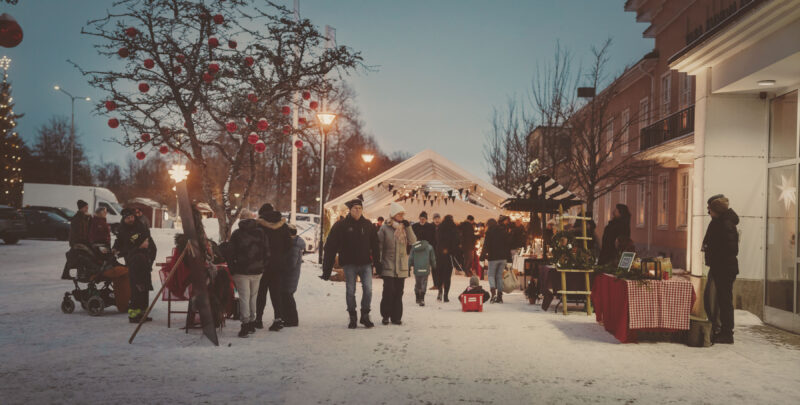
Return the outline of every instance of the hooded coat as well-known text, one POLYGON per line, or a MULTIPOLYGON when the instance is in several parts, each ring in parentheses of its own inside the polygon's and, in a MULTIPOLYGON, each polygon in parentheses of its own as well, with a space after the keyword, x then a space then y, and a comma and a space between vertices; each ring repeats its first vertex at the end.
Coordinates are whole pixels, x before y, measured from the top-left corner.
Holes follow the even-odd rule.
POLYGON ((734 276, 738 274, 739 270, 738 265, 739 237, 737 229, 739 218, 733 209, 729 208, 716 218, 713 218, 708 226, 703 242, 703 247, 706 265, 710 266, 710 271, 722 275, 734 276))
POLYGON ((71 248, 77 244, 89 245, 89 238, 90 216, 79 210, 70 220, 69 245, 71 248))
POLYGON ((266 232, 264 227, 260 226, 256 220, 250 219, 240 220, 238 229, 234 231, 230 239, 230 245, 232 249, 227 263, 233 275, 258 275, 263 273, 269 263, 270 257, 270 247, 266 232))
POLYGON ((413 245, 417 240, 413 230, 410 225, 405 227, 407 243, 404 244, 395 237, 395 230, 393 226, 394 220, 386 220, 378 232, 378 241, 380 257, 382 268, 380 275, 383 277, 392 277, 405 278, 410 277, 408 254, 407 248, 413 245))
POLYGON ((487 258, 489 261, 504 260, 511 263, 511 235, 507 228, 503 225, 498 224, 490 227, 486 233, 484 244, 481 256, 487 258))
POLYGON ((331 229, 325 242, 324 247, 323 276, 330 276, 337 254, 339 255, 339 266, 377 264, 379 255, 378 250, 378 242, 375 228, 369 220, 362 216, 357 220, 348 214, 345 218, 336 222, 331 229))
POLYGON ((285 220, 278 211, 272 211, 256 220, 259 225, 263 227, 269 244, 270 258, 266 270, 272 274, 284 273, 289 265, 289 261, 292 244, 290 231, 285 220))
POLYGON ((409 266, 414 267, 414 274, 420 276, 425 276, 430 273, 430 270, 436 267, 436 255, 432 246, 425 240, 420 240, 413 244, 409 258, 409 266))
POLYGON ((618 218, 613 218, 608 224, 603 231, 602 244, 598 260, 599 265, 606 264, 614 262, 617 258, 617 249, 615 243, 620 236, 625 236, 630 237, 630 219, 625 217, 620 217, 618 218))

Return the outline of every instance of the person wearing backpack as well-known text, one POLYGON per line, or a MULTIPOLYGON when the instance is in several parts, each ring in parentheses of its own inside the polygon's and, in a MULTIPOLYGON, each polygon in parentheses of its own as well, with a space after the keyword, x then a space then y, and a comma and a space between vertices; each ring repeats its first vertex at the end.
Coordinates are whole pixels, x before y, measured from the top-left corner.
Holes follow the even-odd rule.
POLYGON ((418 240, 412 247, 409 257, 409 266, 413 268, 413 272, 415 279, 415 283, 416 303, 420 306, 425 306, 424 298, 427 287, 428 276, 432 269, 436 267, 436 256, 433 246, 426 240, 418 240))
POLYGON ((291 237, 291 252, 289 256, 289 264, 287 270, 287 275, 285 279, 284 310, 285 317, 284 322, 284 327, 297 327, 299 323, 298 315, 294 295, 298 286, 303 257, 306 247, 305 241, 298 235, 296 226, 293 224, 288 224, 291 237))
POLYGON ((238 229, 233 232, 229 242, 222 249, 233 278, 234 283, 239 294, 241 329, 238 336, 245 339, 250 334, 255 332, 256 308, 257 295, 262 276, 270 258, 269 242, 264 228, 257 223, 255 213, 248 210, 243 210, 238 229))

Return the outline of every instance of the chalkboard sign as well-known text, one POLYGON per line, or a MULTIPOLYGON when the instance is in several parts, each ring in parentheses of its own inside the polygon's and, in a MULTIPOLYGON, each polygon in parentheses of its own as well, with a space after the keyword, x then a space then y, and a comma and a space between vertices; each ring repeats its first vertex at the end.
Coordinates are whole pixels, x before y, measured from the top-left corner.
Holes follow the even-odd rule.
POLYGON ((635 255, 635 252, 624 252, 621 257, 618 267, 625 270, 625 271, 629 271, 633 263, 635 255))

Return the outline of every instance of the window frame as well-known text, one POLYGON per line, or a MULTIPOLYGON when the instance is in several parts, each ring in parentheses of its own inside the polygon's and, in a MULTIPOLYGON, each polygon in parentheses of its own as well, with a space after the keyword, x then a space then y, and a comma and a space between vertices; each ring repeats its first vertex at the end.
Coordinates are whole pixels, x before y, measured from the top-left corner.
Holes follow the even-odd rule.
POLYGON ((671 113, 671 102, 672 70, 665 72, 661 77, 660 86, 661 91, 660 96, 659 110, 662 119, 668 117, 671 113))
POLYGON ((684 230, 688 229, 690 200, 691 185, 691 177, 688 170, 681 170, 677 173, 676 198, 676 213, 675 217, 676 221, 676 229, 680 230, 684 230), (684 185, 684 178, 686 182, 684 185))
POLYGON ((662 173, 657 176, 657 193, 658 197, 657 202, 657 229, 662 230, 669 230, 669 198, 670 178, 669 173, 662 173))
POLYGON ((646 223, 647 217, 646 213, 647 201, 647 182, 643 178, 638 184, 637 203, 637 207, 636 224, 637 228, 644 228, 646 223))
POLYGON ((630 128, 630 108, 627 108, 622 111, 621 116, 621 123, 623 131, 621 137, 621 155, 626 155, 629 151, 629 144, 630 138, 629 134, 630 128))

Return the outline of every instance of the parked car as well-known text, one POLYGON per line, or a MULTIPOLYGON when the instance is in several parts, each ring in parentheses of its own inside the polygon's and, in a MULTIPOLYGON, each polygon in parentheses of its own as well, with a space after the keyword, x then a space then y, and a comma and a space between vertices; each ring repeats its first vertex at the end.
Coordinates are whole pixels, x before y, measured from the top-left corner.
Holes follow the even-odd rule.
POLYGON ((70 229, 70 222, 65 219, 61 216, 52 212, 27 209, 22 210, 27 226, 27 237, 40 238, 54 238, 58 240, 68 241, 70 229))
POLYGON ((0 208, 0 238, 7 244, 16 244, 18 240, 26 236, 27 232, 26 222, 24 216, 16 209, 9 207, 0 208))
POLYGON ((38 206, 26 206, 23 208, 32 210, 45 211, 54 213, 62 217, 67 220, 71 220, 71 218, 75 215, 76 211, 63 207, 38 206))

